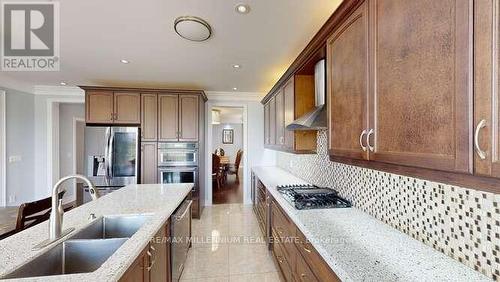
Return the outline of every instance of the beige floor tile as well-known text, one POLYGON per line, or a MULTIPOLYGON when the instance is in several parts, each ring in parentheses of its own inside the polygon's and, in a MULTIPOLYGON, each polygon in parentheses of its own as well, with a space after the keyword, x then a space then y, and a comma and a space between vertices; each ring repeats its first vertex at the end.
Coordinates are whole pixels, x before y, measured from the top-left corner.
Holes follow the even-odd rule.
POLYGON ((191 248, 188 254, 188 258, 182 275, 182 279, 212 278, 227 276, 229 275, 229 271, 228 246, 220 245, 215 248, 191 248))
POLYGON ((229 282, 253 282, 257 281, 262 282, 278 282, 280 281, 278 272, 270 272, 268 273, 261 273, 247 274, 233 275, 229 277, 229 282))
POLYGON ((229 268, 230 275, 239 274, 247 274, 258 273, 273 272, 277 271, 274 264, 270 253, 267 249, 266 244, 244 244, 238 245, 234 244, 229 246, 229 259, 230 263, 229 268))

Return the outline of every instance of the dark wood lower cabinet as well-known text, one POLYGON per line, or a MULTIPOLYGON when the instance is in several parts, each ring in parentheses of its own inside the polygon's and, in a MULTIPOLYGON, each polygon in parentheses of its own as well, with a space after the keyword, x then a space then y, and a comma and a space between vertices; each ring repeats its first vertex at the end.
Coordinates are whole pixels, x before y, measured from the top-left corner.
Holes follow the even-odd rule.
POLYGON ((268 224, 267 220, 270 220, 271 234, 269 234, 271 243, 271 251, 276 266, 279 270, 280 278, 284 281, 324 281, 332 282, 341 281, 293 222, 269 193, 266 188, 258 179, 256 182, 254 210, 262 229, 264 236, 268 236, 266 227, 268 224), (265 216, 269 211, 271 215, 269 219, 265 216))
POLYGON ((152 239, 148 245, 141 253, 119 281, 122 282, 145 282, 149 281, 154 282, 171 282, 170 243, 168 239, 170 236, 170 219, 166 225, 162 227, 152 239))

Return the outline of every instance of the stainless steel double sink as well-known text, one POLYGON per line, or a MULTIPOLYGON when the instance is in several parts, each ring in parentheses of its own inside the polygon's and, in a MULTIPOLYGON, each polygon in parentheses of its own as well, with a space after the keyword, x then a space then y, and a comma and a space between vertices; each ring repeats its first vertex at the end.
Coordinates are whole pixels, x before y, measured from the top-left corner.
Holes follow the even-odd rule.
POLYGON ((42 254, 14 271, 0 278, 7 279, 57 275, 92 272, 98 269, 110 256, 114 254, 125 241, 138 231, 141 227, 152 215, 118 215, 116 216, 107 216, 101 217, 95 220, 87 226, 65 240, 52 247, 42 254))

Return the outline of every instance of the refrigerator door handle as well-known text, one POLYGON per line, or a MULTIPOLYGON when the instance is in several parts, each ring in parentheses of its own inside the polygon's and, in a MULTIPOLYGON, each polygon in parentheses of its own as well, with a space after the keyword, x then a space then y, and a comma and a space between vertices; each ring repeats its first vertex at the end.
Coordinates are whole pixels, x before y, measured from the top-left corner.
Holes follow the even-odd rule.
POLYGON ((109 174, 110 178, 113 178, 113 151, 115 132, 112 130, 114 129, 109 130, 111 131, 110 138, 109 147, 108 152, 109 150, 109 174))
POLYGON ((109 126, 106 130, 106 138, 105 157, 105 179, 106 185, 111 185, 109 184, 110 180, 109 166, 110 158, 109 160, 110 155, 109 151, 110 145, 111 129, 109 126))

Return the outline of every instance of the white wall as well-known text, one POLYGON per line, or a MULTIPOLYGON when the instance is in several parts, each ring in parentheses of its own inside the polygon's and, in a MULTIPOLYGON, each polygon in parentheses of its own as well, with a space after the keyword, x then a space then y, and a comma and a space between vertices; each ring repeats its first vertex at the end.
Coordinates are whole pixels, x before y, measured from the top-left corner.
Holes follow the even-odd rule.
POLYGON ((5 141, 6 143, 5 134, 5 119, 6 115, 5 110, 5 101, 6 95, 4 90, 0 90, 0 206, 6 206, 7 200, 5 188, 6 172, 6 160, 5 158, 6 153, 5 141))
POLYGON ((34 179, 34 145, 35 141, 34 134, 34 97, 32 94, 10 89, 4 88, 0 85, 0 90, 6 91, 6 103, 5 107, 6 123, 6 157, 8 161, 6 165, 6 192, 7 196, 6 205, 16 205, 28 201, 34 200, 34 187, 35 183, 34 179))
POLYGON ((35 167, 35 175, 36 185, 34 193, 34 198, 43 198, 49 196, 52 185, 56 182, 59 175, 59 166, 51 167, 55 160, 59 160, 59 151, 57 145, 59 142, 58 133, 58 124, 53 124, 59 120, 58 103, 84 103, 84 91, 75 91, 69 87, 67 91, 64 91, 65 88, 57 88, 64 90, 58 92, 54 91, 54 94, 49 94, 53 91, 49 88, 42 93, 35 95, 35 159, 34 163, 35 167), (52 140, 52 146, 49 146, 49 140, 52 140), (50 116, 49 111, 52 113, 50 116))
POLYGON ((231 123, 224 123, 212 125, 212 148, 211 152, 215 152, 215 149, 221 148, 225 151, 225 156, 229 157, 231 163, 234 163, 238 150, 243 149, 243 124, 231 123), (222 133, 224 129, 233 129, 233 144, 223 144, 222 139, 222 133))
MULTIPOLYGON (((85 115, 85 108, 84 104, 73 104, 61 103, 59 106, 59 177, 62 177, 73 174, 75 169, 74 166, 75 162, 74 149, 73 131, 74 121, 75 118, 84 119, 85 115)), ((66 191, 64 198, 68 201, 73 201, 77 198, 74 189, 74 181, 69 181, 63 184, 66 191)))
MULTIPOLYGON (((258 166, 268 166, 276 164, 276 152, 271 150, 264 149, 264 115, 263 106, 260 102, 262 95, 252 95, 256 93, 236 93, 238 92, 225 93, 207 92, 208 98, 206 114, 206 123, 205 127, 207 132, 207 136, 206 141, 210 149, 212 146, 211 109, 215 106, 243 107, 245 112, 243 119, 246 124, 244 132, 244 142, 245 144, 243 160, 244 168, 244 204, 251 204, 250 178, 251 167, 258 166)), ((206 205, 212 204, 212 190, 211 174, 207 174, 207 178, 206 205)), ((207 151, 206 167, 211 170, 211 155, 212 151, 207 151)))

